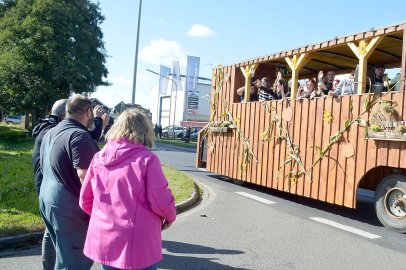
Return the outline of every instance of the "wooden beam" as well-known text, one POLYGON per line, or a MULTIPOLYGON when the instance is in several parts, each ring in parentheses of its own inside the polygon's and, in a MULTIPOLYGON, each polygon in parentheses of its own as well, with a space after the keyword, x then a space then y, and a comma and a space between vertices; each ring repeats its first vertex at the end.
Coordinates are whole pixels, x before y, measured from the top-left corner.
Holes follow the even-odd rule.
POLYGON ((378 36, 373 38, 372 38, 369 43, 365 40, 361 40, 358 44, 358 46, 351 42, 347 44, 359 60, 359 62, 358 67, 359 65, 358 74, 358 82, 357 93, 359 94, 363 93, 366 86, 367 63, 368 59, 373 52, 377 47, 382 40, 384 36, 378 36))
POLYGON ((379 49, 378 48, 374 51, 380 52, 380 53, 388 55, 400 61, 401 59, 402 58, 398 56, 385 50, 379 49))
POLYGON ((354 61, 354 59, 357 63, 358 61, 358 59, 354 57, 353 57, 343 54, 335 52, 327 51, 323 50, 319 50, 321 51, 318 51, 318 53, 322 53, 331 55, 336 56, 338 56, 344 58, 349 59, 349 61, 354 61))
POLYGON ((257 63, 253 64, 252 64, 245 67, 240 67, 243 74, 245 78, 245 83, 244 100, 245 102, 249 102, 250 100, 250 93, 251 83, 252 77, 258 65, 257 63))
POLYGON ((339 68, 338 64, 339 65, 349 67, 354 67, 358 64, 358 60, 352 60, 338 59, 320 55, 314 54, 313 53, 311 58, 317 60, 328 63, 332 65, 336 64, 336 67, 339 68))
POLYGON ((344 68, 340 66, 326 61, 315 59, 310 59, 310 61, 311 61, 323 64, 334 67, 340 70, 343 70, 344 68))
POLYGON ((406 86, 405 82, 406 76, 406 30, 403 30, 403 37, 402 52, 401 69, 401 75, 400 79, 401 81, 400 85, 400 89, 404 91, 406 90, 406 86))
POLYGON ((286 57, 285 56, 285 60, 289 66, 292 72, 291 93, 291 98, 294 99, 296 98, 296 94, 298 87, 297 85, 298 81, 298 77, 300 69, 308 62, 310 55, 309 53, 302 53, 298 58, 295 54, 292 58, 286 57))
POLYGON ((389 35, 385 36, 388 38, 394 39, 394 40, 402 42, 402 40, 405 40, 403 39, 395 36, 389 35))

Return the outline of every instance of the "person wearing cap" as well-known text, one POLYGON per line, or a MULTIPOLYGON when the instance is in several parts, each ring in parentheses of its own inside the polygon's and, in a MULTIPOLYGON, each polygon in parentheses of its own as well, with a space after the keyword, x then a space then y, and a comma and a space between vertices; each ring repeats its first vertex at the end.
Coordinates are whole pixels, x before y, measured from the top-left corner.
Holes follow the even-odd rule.
POLYGON ((372 92, 376 92, 376 93, 388 91, 387 82, 386 84, 385 66, 382 64, 378 64, 376 65, 375 66, 375 75, 372 86, 371 91, 372 92))

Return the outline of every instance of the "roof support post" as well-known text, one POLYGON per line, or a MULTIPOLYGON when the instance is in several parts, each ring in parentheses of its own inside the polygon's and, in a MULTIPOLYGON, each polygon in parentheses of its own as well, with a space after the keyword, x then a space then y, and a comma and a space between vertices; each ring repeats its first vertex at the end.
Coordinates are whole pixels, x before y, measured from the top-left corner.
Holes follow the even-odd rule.
POLYGON ((358 82, 357 91, 358 94, 365 92, 366 85, 367 65, 368 59, 373 52, 377 47, 382 40, 384 36, 379 36, 372 38, 368 43, 365 39, 361 40, 358 44, 358 47, 355 43, 351 42, 347 43, 349 47, 357 57, 359 60, 358 82))
POLYGON ((405 89, 406 91, 406 85, 405 81, 406 77, 406 30, 403 30, 403 36, 402 51, 401 68, 401 74, 400 81, 401 79, 400 85, 400 89, 404 91, 405 89))
POLYGON ((289 66, 292 72, 291 91, 291 98, 294 99, 296 98, 296 94, 298 89, 298 78, 300 69, 308 62, 310 54, 308 53, 303 53, 299 55, 299 57, 296 55, 293 56, 292 59, 288 57, 285 57, 285 60, 289 66))
POLYGON ((258 65, 259 64, 252 64, 250 65, 249 65, 244 68, 245 67, 240 67, 243 74, 245 78, 245 83, 244 100, 245 102, 249 102, 250 100, 250 95, 251 81, 256 69, 258 65))

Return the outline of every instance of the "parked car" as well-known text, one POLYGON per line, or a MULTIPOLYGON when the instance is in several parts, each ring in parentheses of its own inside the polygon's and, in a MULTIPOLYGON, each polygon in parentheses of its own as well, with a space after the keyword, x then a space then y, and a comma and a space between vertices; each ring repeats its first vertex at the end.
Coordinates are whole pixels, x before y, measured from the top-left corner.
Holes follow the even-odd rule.
POLYGON ((162 137, 167 138, 183 138, 183 127, 179 126, 169 126, 162 129, 162 137))
POLYGON ((22 117, 20 116, 9 115, 4 118, 4 122, 8 123, 8 124, 12 123, 13 124, 21 124, 22 122, 22 117))
POLYGON ((198 133, 200 132, 193 132, 195 133, 191 133, 190 138, 193 142, 194 141, 197 140, 198 136, 198 133))

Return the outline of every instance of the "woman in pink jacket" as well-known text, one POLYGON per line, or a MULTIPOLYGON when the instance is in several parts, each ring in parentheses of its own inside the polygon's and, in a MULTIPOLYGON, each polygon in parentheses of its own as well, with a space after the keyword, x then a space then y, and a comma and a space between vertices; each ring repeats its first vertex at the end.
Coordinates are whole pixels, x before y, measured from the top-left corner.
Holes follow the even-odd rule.
POLYGON ((106 135, 108 142, 100 152, 95 155, 89 168, 82 186, 79 203, 82 209, 90 215, 90 220, 84 250, 86 256, 102 264, 103 269, 157 269, 157 263, 162 260, 162 247, 161 230, 169 227, 176 218, 176 210, 173 196, 162 170, 161 164, 156 155, 145 147, 151 148, 153 144, 153 131, 150 122, 143 113, 132 109, 123 112, 106 135))

